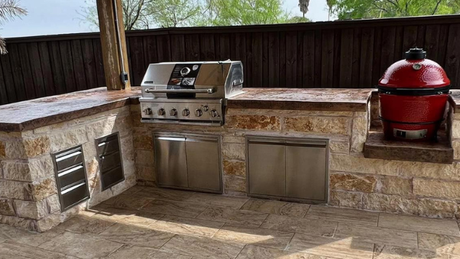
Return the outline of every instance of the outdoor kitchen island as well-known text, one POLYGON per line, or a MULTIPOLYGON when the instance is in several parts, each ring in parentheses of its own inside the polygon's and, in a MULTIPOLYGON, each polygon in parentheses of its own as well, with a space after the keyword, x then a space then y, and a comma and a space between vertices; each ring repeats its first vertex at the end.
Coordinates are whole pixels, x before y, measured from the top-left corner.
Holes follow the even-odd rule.
MULTIPOLYGON (((375 103, 371 103, 372 89, 244 89, 245 93, 228 98, 224 126, 183 125, 163 123, 141 123, 141 110, 139 104, 140 91, 137 87, 130 91, 108 91, 104 88, 89 90, 0 106, 0 158, 1 162, 0 197, 0 223, 38 231, 49 230, 85 208, 92 207, 127 190, 134 185, 157 186, 154 146, 154 134, 171 134, 218 137, 219 162, 218 169, 223 171, 220 176, 223 195, 236 196, 247 196, 250 187, 247 167, 248 143, 245 139, 258 138, 282 140, 286 144, 310 140, 306 145, 315 146, 317 142, 326 143, 327 150, 322 151, 325 156, 325 195, 317 199, 320 204, 322 199, 330 206, 431 217, 454 218, 460 215, 460 210, 456 200, 460 198, 460 168, 457 160, 452 163, 438 163, 372 159, 364 158, 363 150, 369 130, 375 103)), ((460 124, 453 113, 452 134, 455 154, 454 159, 459 159, 458 152, 460 148, 454 138, 459 138, 460 124)), ((315 200, 280 196, 269 193, 261 196, 274 197, 300 201, 315 200)), ((456 105, 456 91, 452 103, 456 105)))

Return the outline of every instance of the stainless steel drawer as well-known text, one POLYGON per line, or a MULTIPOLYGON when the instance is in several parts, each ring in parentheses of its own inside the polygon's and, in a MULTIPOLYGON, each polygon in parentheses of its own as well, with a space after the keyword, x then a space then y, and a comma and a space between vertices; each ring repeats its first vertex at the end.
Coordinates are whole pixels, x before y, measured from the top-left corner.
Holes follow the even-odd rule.
POLYGON ((119 152, 115 152, 110 154, 100 156, 100 170, 101 172, 105 172, 110 170, 121 165, 121 161, 120 154, 119 152))
POLYGON ((65 169, 76 164, 82 163, 83 159, 83 153, 80 147, 76 149, 74 149, 67 151, 63 152, 56 156, 56 162, 57 170, 60 171, 65 169))
POLYGON ((158 184, 164 187, 188 187, 187 169, 186 160, 185 141, 185 137, 177 136, 157 136, 154 141, 155 151, 155 160, 158 184))
POLYGON ((61 189, 64 189, 70 185, 74 184, 75 182, 79 182, 83 180, 85 180, 85 174, 84 167, 82 163, 79 163, 81 164, 66 169, 58 172, 58 182, 61 189))
POLYGON ((121 165, 119 165, 119 166, 110 170, 105 172, 101 172, 101 180, 104 186, 112 186, 124 180, 125 179, 124 176, 123 170, 121 165))
POLYGON ((66 189, 61 192, 61 207, 65 210, 89 198, 89 193, 86 182, 84 181, 80 181, 82 182, 77 183, 71 187, 70 187, 66 189))
POLYGON ((118 137, 119 136, 115 135, 111 137, 107 137, 99 140, 97 146, 97 154, 107 154, 119 151, 119 146, 118 137))

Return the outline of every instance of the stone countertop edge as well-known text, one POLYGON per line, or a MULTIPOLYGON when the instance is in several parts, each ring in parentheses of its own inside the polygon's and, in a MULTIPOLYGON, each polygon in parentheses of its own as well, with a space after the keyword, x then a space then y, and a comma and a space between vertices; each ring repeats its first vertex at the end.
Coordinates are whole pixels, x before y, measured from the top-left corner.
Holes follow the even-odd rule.
POLYGON ((356 111, 365 112, 367 109, 367 104, 372 94, 375 89, 371 88, 362 89, 336 88, 305 88, 301 89, 297 88, 245 88, 243 93, 228 99, 227 104, 227 108, 260 109, 298 110, 342 111, 356 111))
MULTIPOLYGON (((20 132, 92 115, 132 104, 138 104, 141 91, 140 87, 134 87, 129 91, 109 91, 104 87, 29 100, 0 106, 0 131, 9 132, 20 132)), ((366 111, 368 101, 373 89, 314 88, 297 89, 293 88, 244 88, 244 93, 228 99, 227 108, 262 109, 318 110, 327 111, 366 111)))

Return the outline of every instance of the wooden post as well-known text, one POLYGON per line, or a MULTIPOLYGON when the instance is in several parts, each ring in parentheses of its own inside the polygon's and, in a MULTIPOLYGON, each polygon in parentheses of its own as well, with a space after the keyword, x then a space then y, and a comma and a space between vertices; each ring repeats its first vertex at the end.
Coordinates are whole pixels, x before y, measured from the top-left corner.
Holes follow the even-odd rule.
POLYGON ((129 80, 124 85, 121 78, 122 73, 125 72, 128 75, 129 70, 125 36, 125 31, 124 26, 121 0, 115 0, 116 4, 114 7, 113 0, 97 0, 97 6, 99 22, 101 43, 102 49, 103 61, 107 90, 113 90, 130 89, 131 87, 129 80), (118 18, 119 38, 117 32, 117 27, 115 18, 118 18), (123 56, 124 72, 121 66, 122 61, 123 56), (115 17, 115 6, 117 10, 117 17, 115 17), (122 53, 122 57, 120 54, 120 48, 122 53))

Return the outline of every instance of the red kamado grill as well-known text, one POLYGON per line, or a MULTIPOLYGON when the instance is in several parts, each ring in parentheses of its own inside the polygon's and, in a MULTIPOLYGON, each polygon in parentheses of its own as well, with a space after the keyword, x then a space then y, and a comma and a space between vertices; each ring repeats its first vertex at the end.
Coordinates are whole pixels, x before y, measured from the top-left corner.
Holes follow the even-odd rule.
POLYGON ((445 108, 448 97, 450 86, 450 81, 447 77, 445 72, 441 66, 435 62, 426 58, 426 52, 420 48, 412 48, 405 53, 405 59, 392 64, 385 72, 380 80, 378 85, 380 104, 380 113, 385 136, 388 139, 419 140, 436 140, 437 131, 440 125, 443 120, 445 108))

